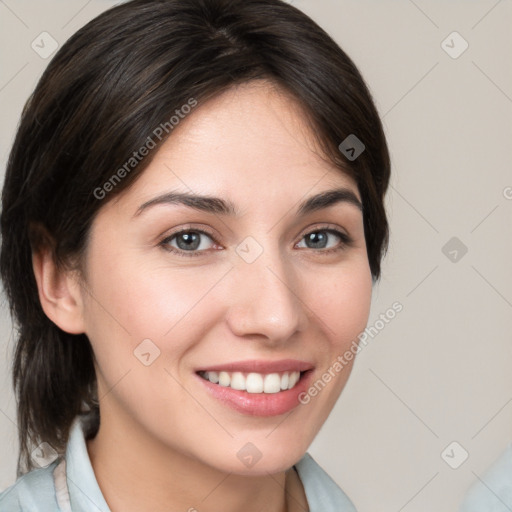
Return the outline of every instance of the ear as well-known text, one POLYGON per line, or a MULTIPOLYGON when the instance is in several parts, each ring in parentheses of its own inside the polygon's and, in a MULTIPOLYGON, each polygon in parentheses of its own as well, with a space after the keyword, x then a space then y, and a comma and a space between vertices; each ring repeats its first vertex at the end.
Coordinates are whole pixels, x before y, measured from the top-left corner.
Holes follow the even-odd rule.
POLYGON ((73 334, 80 334, 85 332, 85 324, 83 314, 83 304, 81 287, 75 272, 59 268, 55 262, 51 249, 46 246, 32 253, 32 263, 37 285, 40 302, 43 309, 48 318, 64 331, 73 334))

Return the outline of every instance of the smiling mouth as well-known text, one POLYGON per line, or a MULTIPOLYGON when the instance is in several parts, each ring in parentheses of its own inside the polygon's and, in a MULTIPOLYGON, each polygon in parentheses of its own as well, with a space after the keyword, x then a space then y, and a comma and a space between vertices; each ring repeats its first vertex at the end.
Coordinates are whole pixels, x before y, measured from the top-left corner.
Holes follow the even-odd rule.
POLYGON ((211 371, 200 371, 196 373, 205 380, 217 385, 253 394, 260 394, 262 393, 271 394, 293 389, 303 376, 311 370, 305 371, 291 371, 267 373, 245 372, 211 371))

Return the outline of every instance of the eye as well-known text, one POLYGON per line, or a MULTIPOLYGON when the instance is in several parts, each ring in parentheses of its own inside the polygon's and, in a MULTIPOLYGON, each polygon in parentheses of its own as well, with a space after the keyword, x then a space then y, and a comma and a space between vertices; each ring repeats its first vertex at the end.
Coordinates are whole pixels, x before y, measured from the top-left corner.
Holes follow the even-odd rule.
MULTIPOLYGON (((176 254, 180 256, 200 256, 209 249, 216 245, 212 234, 200 229, 189 229, 183 229, 168 236, 161 241, 159 245, 168 251, 176 254), (209 239, 210 245, 206 239, 209 239)), ((351 245, 353 241, 348 235, 338 230, 331 228, 319 228, 306 234, 296 247, 311 249, 321 249, 317 252, 324 254, 342 250, 351 245), (306 245, 302 245, 304 240, 306 245)))
POLYGON ((297 244, 297 247, 305 247, 311 249, 320 249, 322 253, 328 253, 344 249, 344 248, 352 244, 352 239, 346 234, 338 230, 330 228, 319 228, 304 235, 303 240, 305 241, 305 245, 301 245, 302 241, 297 244), (336 245, 336 238, 338 242, 336 245))
POLYGON ((202 230, 196 229, 184 229, 165 238, 160 244, 164 249, 182 256, 199 256, 204 251, 210 248, 204 239, 207 238, 212 242, 214 242, 212 235, 202 230))

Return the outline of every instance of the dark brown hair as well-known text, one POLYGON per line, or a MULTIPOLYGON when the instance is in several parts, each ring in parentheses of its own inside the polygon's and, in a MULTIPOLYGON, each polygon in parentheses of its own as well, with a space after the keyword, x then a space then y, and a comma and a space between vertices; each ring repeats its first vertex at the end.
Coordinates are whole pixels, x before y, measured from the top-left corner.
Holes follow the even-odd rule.
POLYGON ((0 270, 17 331, 13 378, 18 407, 19 442, 18 476, 32 468, 30 448, 44 440, 60 452, 64 451, 72 421, 84 409, 98 413, 92 348, 85 334, 75 335, 62 331, 45 316, 40 303, 30 255, 44 246, 50 247, 58 265, 64 265, 83 254, 90 228, 98 209, 133 183, 149 164, 155 150, 142 160, 100 200, 94 192, 103 186, 148 139, 150 135, 192 98, 200 103, 237 84, 262 78, 284 89, 300 102, 327 158, 356 180, 362 198, 365 235, 369 262, 374 281, 380 277, 380 263, 388 242, 388 226, 383 200, 389 182, 390 162, 382 125, 368 89, 352 61, 319 26, 299 10, 280 0, 133 0, 106 11, 75 33, 54 56, 25 106, 8 162, 2 197, 0 270), (365 150, 356 160, 348 161, 337 147, 351 133, 365 144, 365 150))

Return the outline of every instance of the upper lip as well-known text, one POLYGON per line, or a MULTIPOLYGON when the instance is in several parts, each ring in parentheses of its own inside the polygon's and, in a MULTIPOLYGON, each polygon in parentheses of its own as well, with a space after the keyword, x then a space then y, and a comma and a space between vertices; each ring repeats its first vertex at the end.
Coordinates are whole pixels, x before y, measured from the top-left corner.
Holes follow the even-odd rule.
POLYGON ((252 372, 257 373, 268 373, 292 371, 306 371, 314 368, 314 365, 308 362, 294 359, 284 359, 282 360, 273 361, 257 360, 250 360, 227 363, 223 363, 197 369, 197 372, 203 371, 204 372, 214 371, 218 372, 222 371, 233 372, 244 372, 248 373, 252 372))

